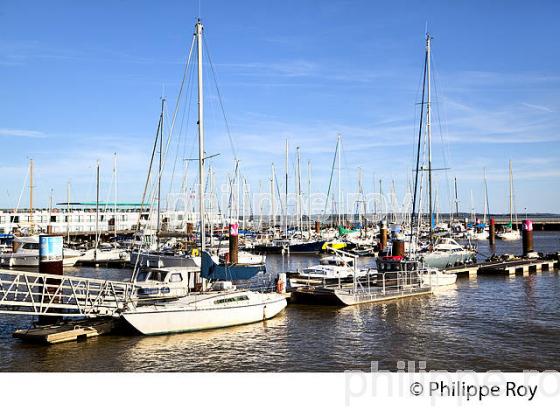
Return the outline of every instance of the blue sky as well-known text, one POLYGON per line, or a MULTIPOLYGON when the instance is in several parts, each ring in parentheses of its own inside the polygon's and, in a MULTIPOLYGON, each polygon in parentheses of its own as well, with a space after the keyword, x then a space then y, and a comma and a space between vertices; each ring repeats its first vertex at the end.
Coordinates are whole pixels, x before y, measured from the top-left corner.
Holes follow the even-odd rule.
MULTIPOLYGON (((240 166, 254 192, 267 186, 272 161, 283 171, 284 139, 288 136, 291 147, 300 146, 303 164, 311 159, 313 191, 326 192, 337 133, 343 135, 343 171, 345 191, 355 191, 357 167, 363 168, 365 189, 371 192, 374 179, 382 179, 386 191, 394 178, 398 195, 402 194, 413 165, 426 21, 434 40, 434 166, 451 168, 437 177, 442 211, 448 207, 446 178, 457 177, 462 210, 470 210, 471 190, 476 210, 482 211, 483 196, 482 173, 486 167, 492 212, 507 212, 508 160, 513 160, 517 211, 559 212, 560 172, 558 161, 560 150, 560 56, 558 49, 560 7, 557 2, 489 1, 265 1, 211 1, 201 1, 199 9, 240 166)), ((71 179, 74 200, 91 201, 95 193, 94 169, 97 158, 102 162, 103 189, 108 190, 113 152, 118 152, 119 200, 139 201, 159 113, 162 89, 173 108, 199 7, 199 1, 144 1, 50 2, 30 1, 19 4, 4 2, 0 7, 0 142, 3 154, 0 166, 0 207, 15 207, 25 177, 28 157, 35 160, 36 204, 46 206, 51 188, 57 201, 65 200, 66 182, 71 179)), ((207 80, 207 153, 222 153, 212 161, 221 182, 232 169, 233 157, 213 83, 207 80)), ((178 152, 188 157, 194 147, 194 118, 192 114, 178 152)), ((168 162, 173 163, 175 147, 168 162)))

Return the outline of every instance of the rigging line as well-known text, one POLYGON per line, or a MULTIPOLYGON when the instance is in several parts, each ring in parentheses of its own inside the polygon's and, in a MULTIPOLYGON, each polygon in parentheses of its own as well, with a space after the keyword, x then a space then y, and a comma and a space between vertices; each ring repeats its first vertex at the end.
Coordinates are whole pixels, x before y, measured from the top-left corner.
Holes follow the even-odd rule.
POLYGON ((337 143, 334 157, 333 158, 333 162, 331 168, 331 174, 330 176, 328 189, 326 198, 325 205, 323 212, 322 221, 324 221, 328 204, 328 200, 330 195, 335 166, 338 153, 339 147, 338 141, 337 143))
MULTIPOLYGON (((440 134, 440 140, 442 145, 443 161, 443 166, 445 170, 445 174, 447 182, 446 185, 448 198, 452 197, 451 196, 451 191, 449 175, 448 170, 448 165, 450 158, 450 150, 448 145, 443 138, 442 119, 439 107, 440 103, 436 104, 436 113, 438 121, 438 126, 440 134)), ((433 78, 434 92, 436 97, 436 101, 440 101, 439 98, 439 90, 437 80, 439 76, 437 68, 434 59, 433 52, 432 54, 432 68, 435 74, 431 77, 433 78)))
POLYGON ((151 156, 147 175, 143 193, 140 206, 140 211, 138 219, 137 229, 140 230, 140 226, 141 216, 144 210, 144 205, 150 183, 151 175, 155 154, 157 149, 157 145, 159 138, 161 123, 162 119, 160 115, 156 132, 156 138, 155 138, 151 156))
MULTIPOLYGON (((161 178, 164 168, 171 137, 173 133, 176 118, 181 98, 191 59, 193 53, 196 35, 193 35, 191 45, 187 59, 180 88, 172 118, 172 122, 166 144, 164 159, 161 168, 158 173, 158 178, 161 178)), ((141 206, 138 222, 138 229, 140 229, 141 221, 141 216, 144 209, 144 203, 148 189, 153 162, 158 139, 156 138, 152 155, 147 179, 142 197, 141 206)), ((140 258, 138 258, 135 264, 132 277, 133 277, 134 281, 137 275, 137 270, 139 266, 138 262, 140 258)), ((150 222, 153 214, 151 205, 147 223, 150 222)), ((160 117, 160 121, 158 125, 158 134, 161 126, 161 115, 160 117)))
MULTIPOLYGON (((416 161, 416 169, 414 187, 413 200, 411 218, 411 225, 413 227, 416 210, 416 205, 418 186, 418 177, 420 166, 420 155, 422 135, 423 125, 424 106, 425 90, 427 71, 427 62, 428 54, 426 51, 424 62, 422 94, 422 102, 420 110, 420 119, 419 124, 418 139, 416 161)), ((412 235, 411 236, 411 242, 412 240, 412 235)))
POLYGON ((230 144, 235 160, 239 159, 238 158, 234 143, 231 134, 229 123, 226 115, 220 90, 218 85, 217 78, 214 68, 209 50, 207 44, 208 40, 207 39, 203 46, 204 46, 206 53, 207 58, 209 62, 213 79, 217 94, 219 103, 224 120, 230 144))
MULTIPOLYGON (((183 141, 183 125, 184 127, 185 114, 187 114, 187 129, 184 138, 186 141, 187 137, 188 128, 190 117, 190 109, 192 101, 189 97, 192 96, 192 90, 195 88, 192 86, 193 82, 192 80, 194 69, 194 64, 192 64, 190 68, 189 74, 187 78, 187 89, 185 94, 188 99, 188 104, 184 104, 184 107, 181 116, 180 125, 178 133, 177 144, 173 166, 171 176, 169 191, 171 194, 173 187, 176 167, 181 145, 183 141), (189 111, 186 111, 188 107, 189 111)), ((186 148, 186 143, 184 145, 186 148)))
POLYGON ((30 169, 31 168, 27 167, 27 171, 24 180, 19 196, 15 211, 15 213, 18 213, 25 188, 30 175, 30 169))
MULTIPOLYGON (((188 137, 189 128, 190 122, 191 110, 193 99, 192 97, 194 92, 195 87, 190 87, 190 93, 187 97, 188 105, 188 109, 186 104, 185 106, 187 113, 187 128, 185 132, 186 136, 188 137)), ((189 149, 188 157, 187 154, 187 145, 186 141, 189 139, 187 137, 184 146, 182 156, 183 160, 186 158, 192 158, 194 151, 196 143, 196 138, 192 138, 189 149)), ((183 183, 181 188, 181 192, 185 192, 188 186, 188 160, 185 169, 185 173, 183 177, 183 183)), ((194 64, 191 68, 191 73, 189 79, 194 76, 194 64)), ((181 127, 182 130, 182 124, 181 127)))
MULTIPOLYGON (((277 173, 275 173, 274 178, 275 176, 274 180, 278 197, 279 198, 281 198, 280 187, 278 182, 277 173)), ((280 204, 280 213, 283 214, 284 214, 284 201, 280 200, 278 201, 280 204)))
POLYGON ((167 152, 168 152, 175 125, 178 112, 183 91, 187 77, 196 38, 196 35, 193 35, 191 46, 187 59, 186 64, 184 71, 175 106, 167 139, 164 153, 163 157, 163 161, 161 169, 158 174, 159 179, 163 173, 167 159, 167 152))

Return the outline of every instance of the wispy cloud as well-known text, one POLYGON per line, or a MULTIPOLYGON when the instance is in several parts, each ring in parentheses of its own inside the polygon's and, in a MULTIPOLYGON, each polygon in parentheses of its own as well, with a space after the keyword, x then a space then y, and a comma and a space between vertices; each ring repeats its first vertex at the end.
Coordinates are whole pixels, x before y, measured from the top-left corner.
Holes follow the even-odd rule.
POLYGON ((0 129, 0 137, 10 137, 33 138, 44 138, 48 135, 45 133, 40 131, 21 129, 0 129))
POLYGON ((531 104, 523 102, 522 105, 527 106, 525 107, 531 108, 538 111, 543 111, 548 113, 552 113, 555 111, 550 108, 546 106, 542 105, 531 104))

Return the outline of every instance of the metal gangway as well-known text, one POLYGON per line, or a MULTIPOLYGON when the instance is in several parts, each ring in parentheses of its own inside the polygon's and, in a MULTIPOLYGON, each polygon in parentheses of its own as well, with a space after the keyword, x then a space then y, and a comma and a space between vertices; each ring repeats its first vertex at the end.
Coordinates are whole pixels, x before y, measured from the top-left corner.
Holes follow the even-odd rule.
POLYGON ((0 314, 43 316, 86 317, 90 318, 102 316, 117 317, 131 300, 134 289, 133 283, 127 282, 87 278, 68 275, 58 275, 21 271, 16 271, 0 269, 0 314))

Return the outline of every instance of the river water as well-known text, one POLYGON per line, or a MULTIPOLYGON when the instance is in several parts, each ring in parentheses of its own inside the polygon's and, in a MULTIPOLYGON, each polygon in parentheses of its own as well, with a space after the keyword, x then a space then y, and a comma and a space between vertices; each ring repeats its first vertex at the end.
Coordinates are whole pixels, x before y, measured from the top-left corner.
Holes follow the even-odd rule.
MULTIPOLYGON (((422 360, 428 370, 468 370, 485 371, 560 370, 560 277, 557 272, 546 272, 523 277, 480 276, 476 279, 460 278, 455 286, 438 291, 434 295, 411 298, 389 303, 364 305, 344 308, 291 305, 279 316, 267 322, 219 330, 154 337, 112 335, 95 338, 84 342, 45 346, 27 344, 11 338, 14 329, 29 327, 29 317, 0 316, 0 371, 127 371, 191 371, 202 372, 225 371, 320 371, 369 370, 372 365, 385 370, 396 371, 398 361, 413 361, 417 367, 422 360)), ((317 258, 296 256, 269 256, 267 260, 268 270, 275 273, 284 269, 317 263, 317 258)), ((535 249, 546 253, 559 251, 560 247, 560 232, 535 232, 535 249)), ((120 279, 130 276, 129 270, 116 270, 83 268, 72 273, 90 276, 120 279)), ((498 242, 496 253, 522 253, 519 241, 511 243, 498 242)), ((481 243, 479 250, 484 256, 492 253, 486 243, 481 243)))

